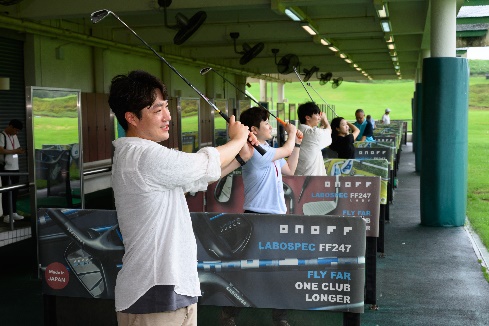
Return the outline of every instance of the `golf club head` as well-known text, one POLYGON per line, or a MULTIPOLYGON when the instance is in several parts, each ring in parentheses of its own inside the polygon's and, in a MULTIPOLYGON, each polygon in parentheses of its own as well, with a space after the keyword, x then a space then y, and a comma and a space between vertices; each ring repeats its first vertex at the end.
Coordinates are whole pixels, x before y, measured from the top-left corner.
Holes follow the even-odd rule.
POLYGON ((92 13, 90 17, 91 21, 95 24, 99 22, 105 18, 107 16, 112 13, 112 12, 106 9, 101 9, 103 10, 99 10, 92 13))
POLYGON ((251 238, 253 228, 251 223, 247 219, 243 217, 230 214, 220 214, 213 217, 203 216, 192 220, 193 224, 193 228, 196 235, 209 255, 218 259, 222 259, 229 260, 236 259, 242 256, 251 238))
POLYGON ((106 274, 101 261, 84 250, 79 247, 76 243, 71 242, 66 249, 64 255, 65 260, 75 276, 93 298, 102 298, 107 289, 106 274))
POLYGON ((235 176, 231 173, 226 176, 220 179, 219 180, 214 191, 214 197, 217 202, 222 203, 226 203, 230 201, 233 183, 233 176, 235 176))
POLYGON ((200 71, 200 74, 203 75, 207 74, 209 71, 213 70, 213 68, 209 67, 204 67, 206 68, 202 68, 200 71))
POLYGON ((288 210, 289 208, 289 214, 294 214, 294 204, 293 193, 292 189, 287 183, 283 182, 283 187, 284 195, 285 199, 289 199, 289 205, 288 210))
POLYGON ((335 201, 324 201, 310 202, 303 205, 303 215, 327 215, 331 212, 336 209, 338 203, 339 187, 339 175, 336 175, 336 180, 335 184, 336 186, 335 197, 335 201))

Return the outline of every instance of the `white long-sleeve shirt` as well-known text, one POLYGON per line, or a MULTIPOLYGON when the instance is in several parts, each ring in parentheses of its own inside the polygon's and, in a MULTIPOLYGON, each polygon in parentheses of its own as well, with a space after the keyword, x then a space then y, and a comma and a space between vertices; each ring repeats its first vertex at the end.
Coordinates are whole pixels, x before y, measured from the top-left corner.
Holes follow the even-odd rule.
POLYGON ((220 176, 220 156, 218 151, 211 147, 202 149, 197 153, 191 154, 169 149, 154 142, 135 137, 124 137, 114 141, 115 150, 112 174, 112 182, 119 225, 122 234, 125 250, 122 268, 117 277, 115 292, 115 303, 116 311, 127 309, 154 285, 175 285, 174 289, 177 294, 195 297, 201 295, 197 269, 197 256, 196 243, 189 212, 184 193, 188 191, 198 191, 205 190, 209 182, 216 181, 220 176))
POLYGON ((299 129, 303 134, 303 139, 302 141, 295 175, 300 176, 306 176, 310 175, 315 176, 325 176, 327 175, 321 150, 330 145, 332 141, 331 134, 331 130, 317 127, 313 128, 305 124, 300 124, 299 129))

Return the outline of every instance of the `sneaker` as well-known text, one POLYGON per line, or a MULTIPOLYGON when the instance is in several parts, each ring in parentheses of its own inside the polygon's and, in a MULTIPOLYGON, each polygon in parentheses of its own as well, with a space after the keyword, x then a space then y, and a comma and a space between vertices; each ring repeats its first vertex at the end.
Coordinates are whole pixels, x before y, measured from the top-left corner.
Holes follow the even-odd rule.
MULTIPOLYGON (((3 215, 3 222, 6 223, 10 223, 10 219, 9 215, 5 215, 4 217, 3 215)), ((14 221, 15 223, 15 219, 14 217, 14 221)))
POLYGON ((24 216, 20 215, 16 213, 11 214, 13 215, 14 220, 20 220, 24 219, 24 216))
POLYGON ((281 320, 279 321, 275 321, 273 322, 273 326, 292 326, 286 321, 288 320, 281 320))

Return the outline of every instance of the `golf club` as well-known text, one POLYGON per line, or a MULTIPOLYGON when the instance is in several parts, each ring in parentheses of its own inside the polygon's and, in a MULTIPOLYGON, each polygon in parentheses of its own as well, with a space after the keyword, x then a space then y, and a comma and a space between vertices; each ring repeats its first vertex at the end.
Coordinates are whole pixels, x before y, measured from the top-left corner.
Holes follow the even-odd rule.
POLYGON ((328 109, 332 111, 336 117, 338 116, 334 109, 326 102, 316 90, 312 87, 311 83, 307 83, 307 86, 311 87, 314 91, 321 99, 326 105, 328 109))
POLYGON ((112 298, 114 293, 115 281, 117 273, 117 266, 115 263, 122 261, 122 256, 124 252, 124 246, 118 235, 116 234, 117 224, 105 230, 100 234, 93 230, 83 231, 64 214, 59 210, 50 208, 45 211, 49 216, 72 241, 64 253, 65 259, 70 268, 80 282, 86 289, 92 297, 103 298, 112 298))
MULTIPOLYGON (((148 48, 175 73, 188 85, 209 105, 225 119, 229 124, 229 117, 225 113, 220 110, 202 93, 195 87, 182 75, 163 57, 155 50, 143 39, 121 19, 113 12, 107 9, 103 9, 93 12, 91 15, 91 19, 92 23, 96 24, 102 20, 110 14, 114 17, 128 29, 148 48)), ((254 145, 254 148, 263 156, 266 152, 263 148, 258 145, 254 145)))
POLYGON ((300 76, 298 72, 296 67, 294 65, 293 69, 299 80, 305 90, 312 102, 315 102, 307 89, 300 76))
POLYGON ((261 108, 267 111, 280 123, 284 126, 287 124, 286 122, 276 116, 266 108, 256 101, 256 99, 251 96, 237 87, 237 86, 227 79, 221 74, 217 72, 217 71, 210 67, 207 67, 200 70, 200 74, 203 75, 207 74, 209 71, 213 71, 215 73, 231 85, 237 90, 250 99, 261 108))
POLYGON ((328 104, 329 103, 325 101, 324 98, 321 97, 321 94, 320 96, 317 90, 313 87, 312 87, 311 83, 306 83, 307 86, 311 87, 314 92, 315 92, 328 108, 329 110, 330 108, 331 112, 333 112, 335 116, 337 116, 339 115, 335 113, 337 112, 328 104))

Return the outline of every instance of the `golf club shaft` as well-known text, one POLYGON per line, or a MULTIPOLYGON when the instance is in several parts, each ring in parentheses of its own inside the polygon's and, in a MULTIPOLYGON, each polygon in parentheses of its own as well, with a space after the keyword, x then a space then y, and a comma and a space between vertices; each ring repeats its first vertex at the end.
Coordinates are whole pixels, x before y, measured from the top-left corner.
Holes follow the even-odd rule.
POLYGON ((296 68, 297 67, 293 67, 293 69, 298 78, 306 92, 310 98, 313 103, 314 101, 312 97, 308 91, 301 78, 296 68))
POLYGON ((292 258, 286 259, 255 259, 227 261, 198 261, 198 270, 211 271, 253 270, 296 270, 309 269, 322 266, 336 266, 350 264, 365 264, 365 257, 319 257, 321 258, 305 259, 292 258))
MULTIPOLYGON (((223 112, 214 104, 201 92, 188 81, 184 76, 179 73, 175 67, 174 67, 163 57, 155 50, 143 39, 121 19, 113 12, 107 9, 103 9, 92 13, 91 15, 91 19, 93 23, 97 23, 110 13, 114 17, 129 30, 148 48, 175 73, 188 85, 208 104, 217 112, 229 123, 229 118, 227 114, 223 112)), ((253 145, 256 150, 263 156, 266 152, 263 148, 258 145, 253 145)))
POLYGON ((212 71, 222 78, 224 80, 234 87, 237 90, 247 97, 260 107, 268 112, 280 123, 284 126, 287 124, 286 122, 276 116, 270 111, 258 102, 256 99, 249 95, 245 92, 238 88, 237 86, 227 79, 221 74, 212 68, 208 67, 201 69, 200 73, 203 75, 207 73, 208 71, 212 71))
MULTIPOLYGON (((251 96, 237 87, 236 85, 227 79, 221 74, 217 72, 217 71, 210 67, 206 67, 206 68, 201 69, 200 73, 203 75, 207 73, 208 71, 212 71, 222 78, 224 80, 234 87, 237 90, 247 97, 251 100, 261 108, 265 110, 272 116, 281 124, 285 127, 287 124, 285 121, 276 116, 270 111, 262 105, 252 96, 251 96)), ((301 139, 302 137, 297 136, 301 139)))
POLYGON ((327 108, 331 110, 337 118, 337 116, 338 116, 334 109, 326 102, 316 90, 312 87, 311 83, 307 83, 308 86, 311 87, 314 91, 321 99, 327 106, 327 108))

